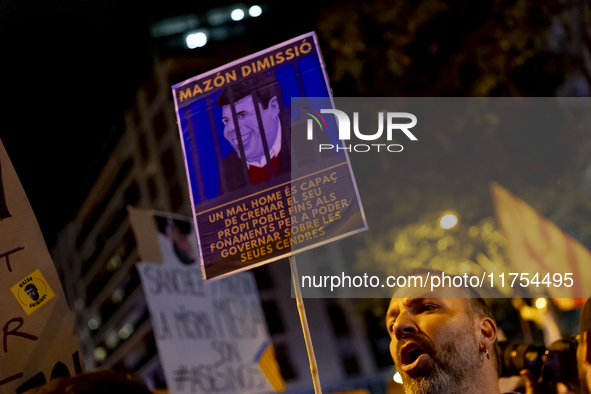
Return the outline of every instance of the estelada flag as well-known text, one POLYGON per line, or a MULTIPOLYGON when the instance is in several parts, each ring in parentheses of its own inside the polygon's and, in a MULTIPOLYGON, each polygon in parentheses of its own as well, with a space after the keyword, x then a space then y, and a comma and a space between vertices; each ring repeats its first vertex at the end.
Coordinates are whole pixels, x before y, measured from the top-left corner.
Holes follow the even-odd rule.
POLYGON ((508 245, 508 255, 512 269, 520 274, 527 273, 528 280, 538 283, 529 283, 528 290, 533 294, 539 295, 546 292, 552 297, 559 308, 565 310, 573 309, 586 303, 584 297, 588 297, 591 292, 591 252, 567 234, 555 224, 541 215, 525 202, 495 182, 491 182, 490 186, 497 218, 505 234, 508 245))

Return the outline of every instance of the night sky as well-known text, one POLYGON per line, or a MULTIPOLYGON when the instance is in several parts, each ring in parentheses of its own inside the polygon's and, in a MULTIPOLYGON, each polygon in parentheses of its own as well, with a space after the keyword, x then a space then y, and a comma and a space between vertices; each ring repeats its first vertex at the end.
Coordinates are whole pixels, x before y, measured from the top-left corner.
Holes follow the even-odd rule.
POLYGON ((131 8, 119 8, 114 1, 61 1, 4 1, 0 3, 0 35, 2 39, 2 122, 0 128, 0 136, 14 165, 39 221, 48 244, 68 219, 72 218, 96 176, 105 157, 102 151, 115 143, 122 130, 122 111, 132 103, 135 88, 149 75, 151 56, 148 15, 131 8))
MULTIPOLYGON (((72 219, 99 173, 102 166, 123 131, 123 112, 134 104, 135 90, 149 77, 153 55, 158 51, 150 33, 151 22, 168 17, 190 13, 203 14, 213 5, 217 7, 236 3, 227 1, 205 2, 162 1, 152 2, 101 0, 80 1, 74 0, 6 0, 0 2, 1 74, 2 122, 0 126, 0 136, 22 182, 49 246, 67 221, 72 219)), ((280 34, 270 35, 266 27, 249 32, 251 41, 264 37, 255 47, 278 43, 283 39, 304 32, 306 24, 301 24, 293 34, 283 20, 268 28, 276 30, 280 22, 284 25, 280 34)))

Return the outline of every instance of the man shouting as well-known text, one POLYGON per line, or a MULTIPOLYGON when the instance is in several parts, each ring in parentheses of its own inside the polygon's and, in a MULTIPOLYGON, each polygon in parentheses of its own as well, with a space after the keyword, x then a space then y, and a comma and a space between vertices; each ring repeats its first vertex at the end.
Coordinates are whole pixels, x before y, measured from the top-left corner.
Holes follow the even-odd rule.
POLYGON ((405 293, 408 298, 397 298, 403 294, 396 295, 392 298, 386 317, 386 322, 391 339, 390 350, 397 370, 402 377, 405 393, 410 394, 458 394, 462 393, 501 394, 498 383, 498 372, 500 368, 498 362, 497 327, 489 308, 483 300, 474 296, 468 288, 452 289, 443 299, 441 294, 423 293, 421 289, 416 289, 415 294, 405 293))

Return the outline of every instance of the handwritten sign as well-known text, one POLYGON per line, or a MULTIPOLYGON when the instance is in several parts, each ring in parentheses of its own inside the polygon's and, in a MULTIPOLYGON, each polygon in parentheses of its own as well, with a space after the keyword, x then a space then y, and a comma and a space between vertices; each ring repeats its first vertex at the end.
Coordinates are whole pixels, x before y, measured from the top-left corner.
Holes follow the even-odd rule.
POLYGON ((251 392, 283 391, 284 385, 269 337, 254 278, 251 273, 243 273, 212 283, 202 281, 194 231, 190 219, 173 215, 130 209, 130 218, 142 260, 155 261, 138 263, 137 267, 147 301, 160 357, 171 394, 193 393, 224 394, 251 392), (157 251, 152 245, 160 246, 157 251))
POLYGON ((2 342, 0 353, 0 394, 21 393, 57 377, 68 376, 82 372, 78 343, 74 330, 74 326, 58 276, 44 241, 42 234, 24 191, 2 143, 0 141, 0 297, 2 304, 0 311, 0 323, 2 342))

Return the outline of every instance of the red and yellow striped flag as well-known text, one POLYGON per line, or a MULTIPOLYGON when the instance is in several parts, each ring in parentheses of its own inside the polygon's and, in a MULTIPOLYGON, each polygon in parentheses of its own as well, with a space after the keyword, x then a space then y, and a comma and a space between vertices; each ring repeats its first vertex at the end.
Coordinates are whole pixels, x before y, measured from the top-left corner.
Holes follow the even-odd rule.
POLYGON ((285 383, 281 374, 280 368, 276 358, 275 352, 273 346, 266 343, 264 343, 255 357, 255 360, 258 364, 275 391, 281 392, 285 391, 285 383))
POLYGON ((536 279, 540 284, 529 284, 528 289, 533 293, 546 291, 554 300, 559 308, 564 310, 573 309, 584 304, 585 300, 591 293, 591 253, 576 240, 568 235, 551 221, 543 217, 525 202, 493 181, 490 186, 497 218, 503 230, 508 242, 508 254, 512 268, 519 273, 529 273, 529 281, 537 274, 536 279))

